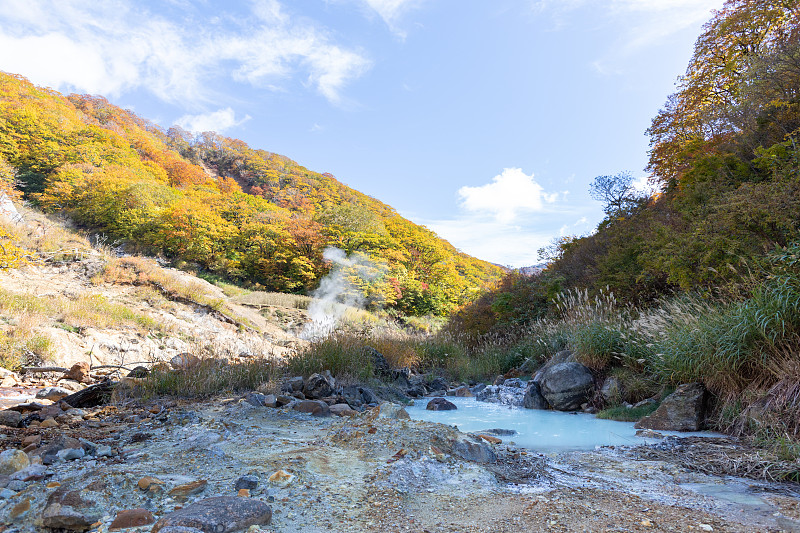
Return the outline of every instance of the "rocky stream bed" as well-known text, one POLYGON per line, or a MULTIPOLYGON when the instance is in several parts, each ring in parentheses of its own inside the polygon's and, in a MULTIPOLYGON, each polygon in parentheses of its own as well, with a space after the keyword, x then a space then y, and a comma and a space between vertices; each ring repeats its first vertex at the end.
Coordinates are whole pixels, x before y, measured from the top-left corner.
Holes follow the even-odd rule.
POLYGON ((800 531, 800 506, 795 487, 699 473, 662 454, 655 460, 641 448, 602 448, 595 451, 541 454, 517 448, 505 437, 467 435, 445 425, 406 419, 399 407, 385 404, 354 416, 319 417, 289 409, 256 406, 239 396, 198 403, 129 401, 112 406, 65 410, 57 403, 45 409, 57 410, 54 424, 2 429, 0 522, 4 532, 53 531, 158 531, 172 533, 241 531, 300 532, 347 531, 485 532, 550 531, 800 531))

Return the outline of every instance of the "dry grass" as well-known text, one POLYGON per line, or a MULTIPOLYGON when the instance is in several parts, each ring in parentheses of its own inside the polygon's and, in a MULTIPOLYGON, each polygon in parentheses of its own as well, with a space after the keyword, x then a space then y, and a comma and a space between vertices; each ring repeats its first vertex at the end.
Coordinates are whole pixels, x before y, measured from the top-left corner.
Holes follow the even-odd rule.
POLYGON ((239 304, 257 307, 264 307, 273 306, 307 310, 313 298, 308 296, 282 293, 257 291, 246 293, 235 297, 234 301, 239 304))
POLYGON ((38 317, 32 315, 24 314, 17 319, 16 325, 9 327, 7 331, 0 331, 0 366, 10 370, 16 370, 21 366, 47 360, 53 355, 53 343, 50 337, 36 329, 38 317))

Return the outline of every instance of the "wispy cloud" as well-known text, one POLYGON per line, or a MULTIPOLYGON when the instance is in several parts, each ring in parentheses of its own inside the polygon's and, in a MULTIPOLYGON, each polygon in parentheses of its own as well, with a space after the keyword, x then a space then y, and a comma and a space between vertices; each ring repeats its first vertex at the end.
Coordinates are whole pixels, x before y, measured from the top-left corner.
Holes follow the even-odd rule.
POLYGON ((231 128, 242 124, 252 118, 248 115, 240 119, 236 119, 234 110, 230 107, 203 114, 189 115, 185 115, 176 120, 176 124, 189 131, 199 133, 210 131, 214 131, 220 133, 231 128))
POLYGON ((721 8, 725 0, 534 0, 531 5, 536 13, 551 16, 557 27, 567 26, 569 22, 569 15, 577 9, 592 8, 602 13, 617 26, 624 28, 607 54, 592 62, 593 68, 603 75, 617 73, 621 70, 616 63, 619 58, 628 56, 664 41, 679 32, 689 28, 699 27, 702 23, 711 18, 712 10, 721 8))
POLYGON ((470 212, 481 212, 493 214, 499 223, 511 224, 521 212, 534 212, 541 211, 546 203, 552 203, 556 201, 558 195, 545 193, 543 187, 534 181, 534 175, 526 175, 520 168, 507 168, 500 174, 494 177, 490 183, 477 187, 463 187, 459 189, 458 194, 461 200, 461 206, 470 212))
POLYGON ((108 0, 101 2, 83 2, 75 0, 6 0, 0 4, 0 69, 25 75, 36 83, 59 89, 118 96, 124 92, 141 89, 152 93, 162 100, 200 110, 216 99, 212 87, 214 79, 225 77, 267 90, 288 80, 301 80, 334 104, 341 101, 343 88, 366 71, 372 65, 362 50, 348 49, 334 42, 325 29, 304 18, 292 18, 276 0, 259 0, 253 3, 250 17, 228 16, 221 10, 214 19, 176 21, 148 12, 133 0, 108 0))

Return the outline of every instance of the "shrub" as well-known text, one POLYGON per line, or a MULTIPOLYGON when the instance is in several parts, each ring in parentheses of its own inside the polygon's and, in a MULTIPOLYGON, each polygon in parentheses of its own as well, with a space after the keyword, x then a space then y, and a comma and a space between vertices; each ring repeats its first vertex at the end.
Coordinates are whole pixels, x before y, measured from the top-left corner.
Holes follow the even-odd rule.
POLYGON ((183 369, 154 368, 136 389, 136 393, 145 397, 170 396, 193 398, 200 398, 223 394, 254 390, 276 378, 281 372, 275 360, 264 358, 255 358, 240 362, 231 362, 218 358, 202 359, 198 365, 183 369))

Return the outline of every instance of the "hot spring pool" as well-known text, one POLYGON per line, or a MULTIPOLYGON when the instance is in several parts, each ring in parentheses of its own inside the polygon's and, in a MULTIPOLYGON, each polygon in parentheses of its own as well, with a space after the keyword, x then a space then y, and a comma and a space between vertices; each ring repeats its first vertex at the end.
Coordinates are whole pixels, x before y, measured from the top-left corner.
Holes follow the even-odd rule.
POLYGON ((486 402, 479 402, 472 398, 446 397, 459 408, 449 411, 429 411, 425 409, 430 398, 416 400, 415 405, 405 407, 411 418, 457 426, 461 432, 478 432, 496 428, 514 430, 518 433, 510 436, 500 436, 504 442, 514 441, 517 446, 542 451, 560 451, 593 449, 597 446, 608 445, 628 445, 645 444, 645 439, 635 436, 636 431, 633 423, 597 419, 594 415, 583 413, 569 413, 527 409, 486 402))

